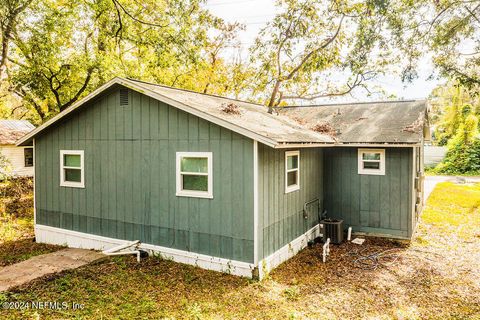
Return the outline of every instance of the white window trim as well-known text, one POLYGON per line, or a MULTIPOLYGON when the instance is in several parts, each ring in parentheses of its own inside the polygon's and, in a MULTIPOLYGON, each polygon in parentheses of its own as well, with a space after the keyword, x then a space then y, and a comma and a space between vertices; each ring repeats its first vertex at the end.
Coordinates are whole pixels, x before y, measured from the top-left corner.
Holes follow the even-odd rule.
POLYGON ((285 193, 289 193, 300 189, 300 152, 301 151, 298 150, 294 151, 286 151, 285 154, 285 193), (295 156, 295 154, 298 158, 298 167, 295 169, 288 169, 288 157, 291 156, 295 156), (288 173, 293 171, 297 171, 297 184, 289 186, 288 185, 288 173))
POLYGON ((358 149, 358 174, 367 175, 385 175, 385 149, 358 149), (366 160, 364 161, 375 162, 379 162, 380 164, 380 169, 364 169, 363 166, 363 153, 380 153, 380 160, 366 160))
POLYGON ((176 152, 176 196, 188 197, 203 198, 213 198, 213 173, 212 156, 212 152, 176 152), (181 172, 181 159, 184 157, 198 157, 207 158, 208 169, 208 173, 195 173, 195 175, 204 175, 208 176, 208 190, 206 191, 182 190, 182 175, 185 174, 181 172))
POLYGON ((34 151, 33 146, 25 146, 23 149, 23 156, 24 154, 23 161, 24 159, 23 163, 23 167, 26 168, 32 168, 34 167, 33 160, 34 155, 33 157, 34 151), (32 149, 32 165, 30 166, 26 166, 25 163, 25 149, 30 149, 28 148, 32 149))
POLYGON ((83 188, 85 187, 84 172, 84 151, 82 150, 60 150, 60 186, 66 187, 83 188), (64 169, 80 169, 81 171, 81 181, 79 182, 65 181, 65 174, 64 169), (76 167, 72 167, 64 166, 64 155, 80 155, 80 168, 76 167))

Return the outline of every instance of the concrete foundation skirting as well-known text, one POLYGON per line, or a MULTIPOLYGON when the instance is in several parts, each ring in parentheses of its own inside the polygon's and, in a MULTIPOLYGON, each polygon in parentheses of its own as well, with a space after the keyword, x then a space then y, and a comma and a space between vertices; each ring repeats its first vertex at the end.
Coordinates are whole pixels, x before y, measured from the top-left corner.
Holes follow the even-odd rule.
MULTIPOLYGON (((250 278, 255 277, 262 279, 273 269, 296 254, 301 250, 307 246, 308 242, 321 235, 320 230, 321 225, 316 225, 303 234, 284 246, 274 253, 260 261, 258 267, 258 274, 256 271, 255 265, 250 263, 232 260, 195 253, 149 244, 140 243, 139 248, 147 251, 151 254, 159 255, 166 259, 172 260, 176 262, 194 265, 205 269, 217 271, 250 278)), ((127 243, 129 241, 95 235, 74 231, 37 224, 35 228, 36 241, 40 243, 56 244, 76 248, 100 250, 105 250, 121 244, 127 243)))
MULTIPOLYGON (((139 248, 147 251, 151 254, 159 255, 166 259, 172 260, 176 262, 194 265, 204 269, 212 270, 250 278, 252 278, 254 265, 249 263, 221 258, 200 254, 149 244, 140 243, 139 248)), ((117 239, 95 235, 74 231, 37 224, 35 227, 36 242, 61 245, 65 245, 69 247, 77 248, 101 250, 109 249, 115 246, 129 242, 126 240, 117 239)))
POLYGON ((306 232, 278 250, 274 253, 260 261, 259 266, 259 278, 262 279, 267 276, 269 272, 282 263, 294 256, 308 245, 308 242, 322 235, 320 232, 322 225, 318 224, 306 232))

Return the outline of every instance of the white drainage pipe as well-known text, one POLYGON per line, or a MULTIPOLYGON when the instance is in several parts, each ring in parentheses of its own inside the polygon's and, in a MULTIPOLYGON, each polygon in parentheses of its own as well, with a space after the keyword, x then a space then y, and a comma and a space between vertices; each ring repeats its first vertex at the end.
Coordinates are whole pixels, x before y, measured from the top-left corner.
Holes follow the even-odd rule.
POLYGON ((141 254, 142 253, 138 250, 123 250, 135 245, 137 249, 140 242, 139 240, 135 240, 135 241, 128 242, 112 248, 103 251, 102 253, 106 255, 112 256, 119 255, 126 255, 135 254, 137 257, 137 262, 140 262, 141 254))
POLYGON ((107 255, 111 256, 122 255, 126 255, 135 254, 137 257, 137 262, 139 262, 141 261, 140 256, 141 255, 140 251, 136 250, 132 250, 134 251, 124 251, 114 252, 104 253, 107 255))
POLYGON ((329 255, 330 250, 329 246, 330 242, 330 238, 327 238, 327 239, 324 245, 323 246, 323 263, 327 262, 326 261, 326 256, 329 255))
POLYGON ((104 254, 115 252, 129 247, 139 243, 141 241, 137 240, 135 241, 127 242, 123 244, 117 246, 103 251, 104 254))
POLYGON ((350 241, 351 241, 352 227, 349 227, 348 230, 347 240, 350 241))

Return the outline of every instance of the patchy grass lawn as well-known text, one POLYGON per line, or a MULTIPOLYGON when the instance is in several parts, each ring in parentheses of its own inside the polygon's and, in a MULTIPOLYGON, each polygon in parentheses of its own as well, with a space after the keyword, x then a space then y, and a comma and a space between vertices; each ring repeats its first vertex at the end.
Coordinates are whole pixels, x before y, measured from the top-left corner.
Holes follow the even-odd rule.
POLYGON ((26 179, 20 179, 17 181, 11 181, 0 184, 0 267, 4 266, 25 260, 33 256, 51 252, 61 249, 64 247, 43 244, 39 244, 34 241, 33 218, 33 184, 26 179))
POLYGON ((321 244, 306 249, 274 271, 268 279, 258 282, 218 273, 155 258, 148 258, 138 265, 133 257, 117 258, 39 280, 0 296, 0 301, 52 301, 85 304, 83 309, 13 311, 0 309, 0 319, 52 318, 125 319, 191 318, 200 319, 246 318, 385 319, 480 319, 480 186, 461 186, 450 183, 440 183, 432 194, 424 213, 414 241, 409 245, 387 240, 367 238, 362 255, 390 249, 390 255, 385 255, 377 269, 365 270, 355 263, 358 247, 350 243, 333 247, 329 261, 325 265, 321 261, 321 244))
POLYGON ((16 217, 12 215, 0 212, 0 245, 6 242, 18 240, 28 238, 34 238, 33 223, 33 217, 16 217))
POLYGON ((22 261, 34 256, 59 250, 64 247, 37 243, 34 240, 33 221, 33 217, 16 217, 10 214, 0 213, 0 267, 8 265, 22 261))

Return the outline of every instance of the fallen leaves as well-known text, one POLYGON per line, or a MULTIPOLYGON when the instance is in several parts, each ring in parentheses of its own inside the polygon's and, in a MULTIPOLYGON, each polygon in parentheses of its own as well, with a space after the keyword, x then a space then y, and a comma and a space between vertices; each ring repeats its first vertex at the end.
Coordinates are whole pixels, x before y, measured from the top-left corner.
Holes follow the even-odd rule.
POLYGON ((313 131, 331 136, 331 137, 335 137, 336 135, 336 131, 334 127, 333 127, 328 123, 318 123, 310 129, 313 130, 313 131))
POLYGON ((234 115, 240 115, 241 113, 240 109, 236 104, 232 103, 227 103, 229 104, 223 104, 221 108, 221 111, 227 114, 234 115))

